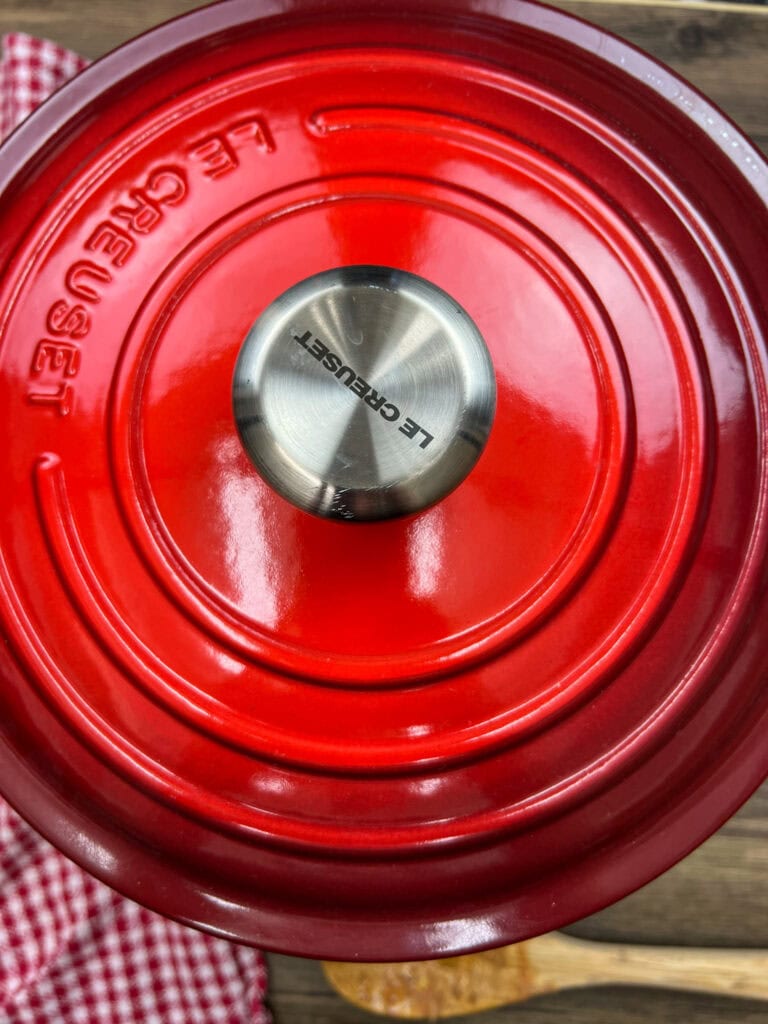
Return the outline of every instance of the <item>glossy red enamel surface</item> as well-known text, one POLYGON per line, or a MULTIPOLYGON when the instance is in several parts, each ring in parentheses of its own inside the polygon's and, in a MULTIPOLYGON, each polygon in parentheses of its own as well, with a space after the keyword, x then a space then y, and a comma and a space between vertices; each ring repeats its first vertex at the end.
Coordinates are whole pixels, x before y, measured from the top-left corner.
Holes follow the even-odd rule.
POLYGON ((767 167, 745 139, 692 89, 626 45, 547 7, 460 1, 421 5, 405 19, 395 4, 224 3, 174 22, 106 58, 52 100, 2 148, 5 196, 0 221, 0 373, 5 491, 0 574, 4 628, 0 788, 36 826, 95 873, 153 908, 237 939, 291 952, 337 958, 412 959, 519 940, 596 909, 661 872, 718 826, 768 771, 765 610, 766 366, 767 167), (497 374, 497 414, 487 447, 468 479, 436 507, 403 519, 361 525, 318 520, 283 501, 258 477, 239 440, 232 412, 232 372, 244 336, 268 304, 298 281, 336 266, 389 265, 425 278, 455 298, 482 331, 497 374))

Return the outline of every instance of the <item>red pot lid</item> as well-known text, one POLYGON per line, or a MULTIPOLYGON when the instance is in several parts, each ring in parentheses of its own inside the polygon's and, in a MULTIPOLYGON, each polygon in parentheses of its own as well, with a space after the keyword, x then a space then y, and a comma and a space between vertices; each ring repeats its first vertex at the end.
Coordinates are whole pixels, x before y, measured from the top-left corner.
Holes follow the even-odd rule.
POLYGON ((290 952, 336 958, 413 959, 511 942, 566 923, 631 891, 688 852, 728 816, 768 772, 766 661, 766 297, 768 167, 747 139, 691 87, 628 45, 560 12, 526 2, 428 0, 406 13, 394 2, 232 2, 169 23, 99 62, 51 100, 3 146, 0 234, 4 510, 0 585, 5 633, 0 700, 0 787, 31 823, 93 873, 153 909, 232 938, 290 952), (232 402, 236 364, 245 396, 232 402))

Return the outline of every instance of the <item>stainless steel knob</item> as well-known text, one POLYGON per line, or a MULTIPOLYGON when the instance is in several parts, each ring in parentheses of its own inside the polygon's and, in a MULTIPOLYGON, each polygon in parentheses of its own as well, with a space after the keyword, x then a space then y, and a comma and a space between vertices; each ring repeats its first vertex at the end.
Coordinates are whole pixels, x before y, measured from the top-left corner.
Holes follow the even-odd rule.
POLYGON ((485 342, 468 314, 444 290, 413 274, 380 266, 354 266, 335 269, 305 279, 274 300, 249 331, 238 357, 233 382, 234 415, 242 441, 257 470, 281 495, 301 509, 325 517, 352 520, 376 520, 415 512, 442 499, 466 477, 483 451, 492 424, 496 398, 494 371, 485 342))

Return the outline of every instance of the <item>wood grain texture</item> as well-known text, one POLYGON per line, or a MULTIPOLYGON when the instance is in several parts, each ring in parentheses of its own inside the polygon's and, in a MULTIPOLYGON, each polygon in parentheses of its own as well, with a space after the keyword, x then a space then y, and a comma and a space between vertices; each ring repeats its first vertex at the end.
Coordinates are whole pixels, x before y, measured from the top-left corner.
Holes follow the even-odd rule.
MULTIPOLYGON (((715 837, 670 872, 623 901, 569 929, 572 934, 595 939, 669 944, 768 947, 768 783, 715 837)), ((768 153, 768 9, 707 9, 701 5, 636 3, 594 3, 583 0, 562 0, 559 6, 622 36, 666 62, 710 96, 768 153)), ((489 1024, 768 1024, 768 1005, 759 1002, 646 989, 627 990, 608 987, 565 992, 538 997, 525 1004, 462 1018, 489 1024)), ((0 32, 23 31, 44 35, 93 58, 155 24, 203 5, 189 0, 0 0, 0 32)), ((364 1024, 381 1020, 341 1000, 328 986, 319 963, 280 956, 270 956, 270 997, 276 1024, 364 1024)))
POLYGON ((557 5, 628 40, 667 64, 712 99, 768 154, 768 13, 762 8, 752 12, 678 8, 641 4, 569 2, 557 5))
POLYGON ((421 962, 368 964, 329 961, 322 966, 327 979, 342 996, 363 1009, 411 1020, 436 1020, 524 1002, 536 996, 566 990, 611 985, 652 987, 768 1001, 768 950, 724 949, 588 941, 555 932, 510 946, 462 956, 421 962))

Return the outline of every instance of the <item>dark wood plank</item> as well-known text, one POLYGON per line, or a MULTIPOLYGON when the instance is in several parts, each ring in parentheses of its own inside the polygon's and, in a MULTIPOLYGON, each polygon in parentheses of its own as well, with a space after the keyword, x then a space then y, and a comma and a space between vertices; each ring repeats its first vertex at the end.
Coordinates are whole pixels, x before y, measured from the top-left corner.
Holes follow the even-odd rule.
MULTIPOLYGON (((535 998, 524 1003, 462 1017, 464 1024, 767 1024, 768 1010, 762 1002, 638 988, 605 987, 570 991, 535 998)), ((278 977, 285 984, 293 974, 293 963, 280 965, 279 961, 291 959, 272 957, 270 961, 270 1004, 275 1024, 389 1024, 395 1024, 396 1018, 370 1014, 338 998, 330 988, 319 989, 323 981, 319 964, 315 965, 318 981, 318 992, 312 992, 277 988, 278 977)))
MULTIPOLYGON (((571 992, 535 999, 526 1003, 453 1019, 459 1024, 765 1024, 768 1019, 764 1005, 757 1002, 693 996, 680 993, 663 993, 652 990, 607 988, 588 992, 571 992)), ((273 1010, 274 1024, 396 1024, 393 1018, 370 1014, 331 996, 325 999, 297 996, 284 998, 273 1010)))
POLYGON ((0 0, 0 34, 11 31, 21 31, 49 38, 93 60, 129 39, 164 21, 205 5, 197 0, 87 0, 0 0))
POLYGON ((659 6, 649 3, 597 3, 580 0, 562 0, 557 5, 628 40, 667 64, 718 104, 768 154, 768 8, 756 8, 752 11, 707 9, 705 4, 679 7, 659 6))

